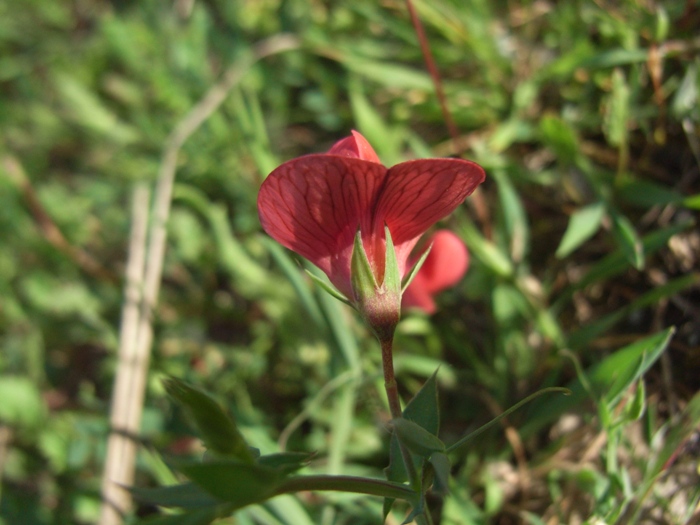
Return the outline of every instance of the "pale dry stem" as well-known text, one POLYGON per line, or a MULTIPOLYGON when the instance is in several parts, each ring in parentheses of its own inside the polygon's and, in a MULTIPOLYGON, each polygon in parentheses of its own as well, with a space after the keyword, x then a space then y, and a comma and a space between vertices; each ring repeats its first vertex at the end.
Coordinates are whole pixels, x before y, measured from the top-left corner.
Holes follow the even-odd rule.
MULTIPOLYGON (((220 105, 254 63, 268 56, 300 47, 298 39, 289 35, 277 35, 261 42, 255 46, 250 54, 235 63, 225 71, 220 81, 212 87, 175 128, 167 140, 160 167, 155 193, 143 279, 142 294, 138 307, 130 305, 128 317, 126 311, 130 301, 129 282, 127 292, 120 345, 119 365, 115 379, 114 399, 111 418, 112 426, 103 478, 103 503, 99 525, 119 525, 131 506, 131 496, 122 487, 133 483, 137 442, 132 438, 138 435, 152 341, 152 314, 157 301, 161 280, 167 233, 166 227, 169 216, 178 155, 183 144, 220 105)), ((144 251, 145 245, 142 240, 139 250, 144 251)))

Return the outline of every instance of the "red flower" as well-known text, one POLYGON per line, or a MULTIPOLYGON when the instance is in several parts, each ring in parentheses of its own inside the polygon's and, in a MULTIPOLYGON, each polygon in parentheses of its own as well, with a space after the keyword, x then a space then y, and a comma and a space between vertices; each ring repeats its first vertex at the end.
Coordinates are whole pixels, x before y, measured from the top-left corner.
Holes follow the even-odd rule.
POLYGON ((466 247, 460 238, 449 230, 438 230, 429 240, 427 244, 432 244, 432 248, 425 261, 404 293, 401 304, 405 308, 417 307, 429 314, 436 312, 436 306, 433 296, 439 292, 454 285, 463 277, 469 266, 469 254, 466 247))
POLYGON ((421 235, 433 224, 453 211, 486 178, 483 169, 473 162, 459 159, 427 159, 404 162, 388 168, 381 165, 375 152, 362 135, 354 131, 351 136, 336 143, 327 154, 306 155, 286 162, 274 170, 263 183, 258 198, 259 217, 264 230, 281 244, 308 259, 328 275, 329 279, 351 303, 358 304, 351 277, 351 262, 356 234, 359 230, 368 261, 377 284, 381 286, 384 280, 386 248, 385 239, 385 224, 392 236, 400 278, 405 275, 409 255, 421 235))

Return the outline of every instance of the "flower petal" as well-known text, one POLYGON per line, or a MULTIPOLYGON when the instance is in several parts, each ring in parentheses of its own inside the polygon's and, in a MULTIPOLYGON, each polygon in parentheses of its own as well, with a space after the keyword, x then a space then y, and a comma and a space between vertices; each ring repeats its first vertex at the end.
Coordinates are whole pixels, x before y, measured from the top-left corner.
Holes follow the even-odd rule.
MULTIPOLYGON (((438 292, 454 285, 461 279, 468 268, 469 262, 469 255, 466 247, 460 238, 449 230, 438 230, 425 244, 432 244, 432 248, 426 259, 413 280, 403 295, 402 306, 405 308, 416 307, 430 314, 435 312, 436 306, 432 296, 438 292)), ((415 260, 409 263, 414 264, 415 260)))
POLYGON ((377 155, 369 143, 359 132, 352 130, 352 136, 342 139, 334 144, 332 148, 329 150, 328 154, 332 154, 365 160, 381 164, 377 155))
POLYGON ((386 223, 389 227, 396 245, 412 241, 421 235, 432 225, 452 212, 464 201, 485 178, 484 170, 475 163, 460 159, 424 159, 405 162, 394 166, 388 170, 385 184, 378 201, 374 221, 380 223, 386 223))
POLYGON ((434 313, 438 309, 432 296, 427 290, 425 286, 425 277, 421 277, 419 272, 404 293, 402 297, 402 308, 416 308, 421 310, 430 315, 434 313))
POLYGON ((432 244, 432 248, 417 276, 421 274, 424 287, 430 293, 435 293, 450 287, 459 282, 466 272, 469 265, 469 254, 463 241, 453 232, 446 230, 438 230, 429 240, 427 244, 432 244))
POLYGON ((354 237, 359 226, 363 231, 370 229, 371 214, 386 174, 386 168, 377 163, 343 156, 321 154, 304 156, 284 163, 272 172, 262 184, 258 198, 259 217, 264 230, 279 243, 308 259, 328 275, 332 283, 346 296, 351 297, 350 264, 354 237))

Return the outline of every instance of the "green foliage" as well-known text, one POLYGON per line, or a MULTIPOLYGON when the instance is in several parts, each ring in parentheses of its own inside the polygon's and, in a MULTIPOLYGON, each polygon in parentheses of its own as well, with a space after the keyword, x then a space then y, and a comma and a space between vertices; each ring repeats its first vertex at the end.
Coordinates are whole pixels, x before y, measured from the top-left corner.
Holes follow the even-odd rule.
MULTIPOLYGON (((154 336, 134 494, 169 509, 162 512, 140 503, 137 511, 158 513, 149 523, 210 523, 295 477, 348 474, 379 479, 390 460, 391 519, 400 522, 424 503, 403 498, 400 450, 388 431, 379 349, 354 312, 315 286, 296 257, 262 235, 255 206, 259 183, 281 160, 325 150, 354 128, 365 134, 387 166, 411 158, 455 154, 422 52, 403 3, 282 1, 116 2, 27 0, 0 4, 0 473, 0 521, 41 525, 97 522, 129 238, 131 194, 136 181, 155 187, 168 138, 186 115, 235 64, 248 63, 257 42, 284 33, 298 38, 301 47, 264 58, 248 67, 216 111, 184 142, 179 153, 161 292, 153 314, 154 336), (190 475, 184 483, 168 466, 190 475)), ((432 317, 408 314, 397 327, 395 360, 400 391, 408 402, 398 431, 412 447, 425 485, 446 496, 435 523, 506 523, 516 513, 528 522, 688 522, 673 509, 697 507, 697 489, 664 493, 693 461, 686 447, 698 426, 697 327, 700 124, 696 16, 685 2, 507 2, 414 0, 435 57, 464 156, 483 164, 488 176, 480 195, 442 224, 459 234, 470 249, 471 267, 463 282, 436 298, 441 309, 432 317), (547 395, 478 432, 474 430, 545 386, 568 386, 572 396, 547 395)), ((383 500, 333 491, 309 498, 286 495, 236 511, 241 524, 377 523, 383 500)))

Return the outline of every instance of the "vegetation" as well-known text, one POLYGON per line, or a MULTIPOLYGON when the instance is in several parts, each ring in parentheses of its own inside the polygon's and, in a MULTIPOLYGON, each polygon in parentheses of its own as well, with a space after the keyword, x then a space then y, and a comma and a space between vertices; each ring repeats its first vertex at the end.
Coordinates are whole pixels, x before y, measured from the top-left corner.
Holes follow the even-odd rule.
MULTIPOLYGON (((186 461, 202 458, 193 418, 167 395, 179 392, 170 376, 211 394, 235 419, 240 436, 266 456, 285 450, 303 453, 305 473, 381 477, 389 459, 390 435, 378 344, 357 314, 316 286, 302 269, 312 267, 265 236, 257 219, 256 196, 263 178, 282 162, 302 154, 324 152, 352 129, 361 131, 387 166, 412 158, 459 155, 482 164, 488 176, 480 191, 439 226, 456 232, 470 248, 471 266, 461 284, 439 296, 436 314, 407 313, 397 329, 395 361, 400 392, 407 401, 437 372, 442 440, 450 445, 529 395, 545 387, 568 387, 573 395, 544 395, 454 451, 449 495, 429 499, 436 524, 688 523, 700 519, 698 471, 700 283, 700 109, 699 11, 693 2, 414 0, 442 79, 447 107, 459 134, 453 141, 404 1, 226 0, 155 2, 4 0, 0 10, 0 524, 97 523, 119 337, 135 195, 141 211, 169 172, 175 173, 160 291, 155 309, 135 484, 144 491, 198 475, 186 461)), ((382 499, 334 492, 301 492, 245 507, 219 524, 379 524, 382 499)), ((128 522, 175 511, 139 502, 128 522)), ((401 524, 410 509, 398 501, 386 521, 401 524)))

